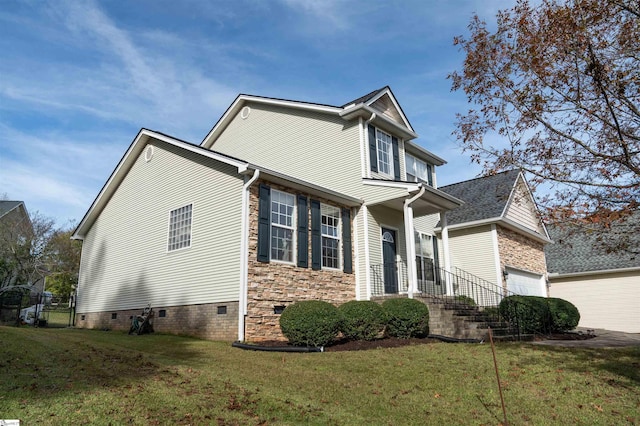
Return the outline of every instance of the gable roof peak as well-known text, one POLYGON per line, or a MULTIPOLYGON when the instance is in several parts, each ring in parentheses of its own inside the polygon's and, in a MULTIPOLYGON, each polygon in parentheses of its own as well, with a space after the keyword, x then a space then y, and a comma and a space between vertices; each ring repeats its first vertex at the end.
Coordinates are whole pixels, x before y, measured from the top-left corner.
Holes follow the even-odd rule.
POLYGON ((379 89, 374 90, 370 92, 365 95, 348 102, 340 107, 345 108, 352 105, 358 105, 356 104, 366 103, 372 99, 377 95, 382 92, 387 91, 391 92, 391 88, 387 85, 379 89))

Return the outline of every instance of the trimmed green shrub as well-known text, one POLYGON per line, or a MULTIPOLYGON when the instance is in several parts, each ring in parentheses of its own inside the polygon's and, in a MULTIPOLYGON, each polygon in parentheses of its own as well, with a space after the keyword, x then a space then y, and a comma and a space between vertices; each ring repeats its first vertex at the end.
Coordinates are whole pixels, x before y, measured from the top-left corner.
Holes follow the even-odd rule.
POLYGON ((338 307, 342 317, 341 331, 345 337, 351 340, 373 340, 380 336, 384 330, 386 325, 386 315, 384 310, 380 304, 372 301, 354 301, 344 303, 338 307))
POLYGON ((573 304, 566 300, 558 298, 548 298, 547 301, 551 314, 552 320, 552 331, 568 331, 573 329, 578 325, 580 318, 580 314, 577 308, 573 304))
POLYGON ((386 332, 389 336, 407 339, 413 337, 426 337, 429 333, 429 311, 427 305, 415 299, 400 298, 395 299, 390 299, 385 301, 382 306, 387 316, 387 325, 386 332))
POLYGON ((340 330, 341 316, 337 308, 333 305, 327 302, 315 300, 309 300, 307 301, 300 301, 286 307, 281 315, 279 323, 282 332, 292 345, 315 347, 324 346, 332 342, 336 337, 340 330))
POLYGON ((515 295, 506 297, 500 302, 499 309, 501 316, 515 326, 519 326, 521 331, 525 333, 547 333, 551 331, 552 325, 551 313, 546 298, 535 296, 523 296, 515 295))

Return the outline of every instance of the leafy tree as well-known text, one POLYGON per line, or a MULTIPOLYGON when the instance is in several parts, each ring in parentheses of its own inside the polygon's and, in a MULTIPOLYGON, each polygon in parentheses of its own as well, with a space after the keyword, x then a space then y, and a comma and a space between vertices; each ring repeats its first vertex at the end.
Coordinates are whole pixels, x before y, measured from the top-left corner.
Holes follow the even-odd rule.
POLYGON ((31 285, 38 281, 46 272, 44 261, 48 240, 54 229, 54 221, 36 212, 29 215, 25 210, 23 215, 19 210, 15 210, 2 217, 0 221, 0 288, 8 286, 21 285, 31 285))
MULTIPOLYGON (((458 114, 455 133, 464 150, 472 154, 472 160, 482 165, 486 174, 516 167, 530 172, 532 187, 544 182, 551 186, 550 194, 539 201, 553 222, 580 223, 584 225, 602 224, 606 230, 611 222, 623 219, 638 210, 640 198, 640 3, 636 0, 546 0, 534 5, 525 0, 520 0, 513 8, 497 13, 497 29, 492 33, 484 22, 474 15, 469 25, 470 35, 455 37, 454 42, 466 55, 462 70, 451 73, 452 90, 463 90, 472 106, 465 114, 458 114), (496 132, 501 136, 502 146, 493 146, 485 135, 496 132)), ((633 220, 635 232, 640 231, 640 221, 633 220)))
POLYGON ((75 226, 71 225, 68 229, 59 229, 54 231, 49 240, 47 250, 46 262, 49 273, 47 280, 47 290, 64 299, 68 299, 73 292, 77 285, 81 252, 81 242, 76 240, 70 240, 75 226))

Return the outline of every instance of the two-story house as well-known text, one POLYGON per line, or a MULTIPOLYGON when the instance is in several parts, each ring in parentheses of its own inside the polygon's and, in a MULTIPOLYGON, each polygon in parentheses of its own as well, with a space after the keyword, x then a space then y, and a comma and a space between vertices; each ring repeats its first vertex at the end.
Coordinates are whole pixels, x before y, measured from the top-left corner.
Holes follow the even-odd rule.
MULTIPOLYGON (((334 106, 245 95, 238 96, 199 146, 151 130, 141 130, 79 224, 73 237, 84 240, 77 299, 77 326, 126 329, 130 317, 149 303, 156 309, 155 330, 226 340, 256 340, 280 338, 278 315, 289 304, 299 300, 319 299, 335 303, 401 294, 410 297, 427 293, 453 294, 458 287, 449 279, 441 279, 440 268, 452 269, 445 213, 464 204, 458 197, 437 189, 435 169, 446 162, 414 142, 417 136, 390 89, 385 87, 342 106, 334 106)), ((509 191, 514 192, 522 186, 514 182, 509 191)), ((501 288, 503 283, 497 280, 492 284, 501 288)))

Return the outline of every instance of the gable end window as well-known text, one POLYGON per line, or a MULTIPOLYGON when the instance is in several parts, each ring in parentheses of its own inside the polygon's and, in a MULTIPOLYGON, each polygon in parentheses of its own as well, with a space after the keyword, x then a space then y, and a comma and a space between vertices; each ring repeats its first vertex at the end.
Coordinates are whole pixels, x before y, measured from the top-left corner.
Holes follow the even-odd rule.
POLYGON ((172 251, 190 247, 191 243, 192 210, 192 204, 188 205, 171 211, 169 217, 169 229, 167 250, 172 251))

